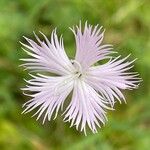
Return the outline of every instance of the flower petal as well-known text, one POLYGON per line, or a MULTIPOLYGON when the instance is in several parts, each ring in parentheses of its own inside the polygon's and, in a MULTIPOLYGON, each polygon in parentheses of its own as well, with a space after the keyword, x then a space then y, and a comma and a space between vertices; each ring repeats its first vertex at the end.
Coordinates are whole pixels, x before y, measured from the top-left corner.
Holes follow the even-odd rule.
POLYGON ((44 124, 46 117, 50 122, 53 113, 54 113, 55 110, 55 119, 57 116, 57 114, 61 106, 62 107, 65 100, 73 88, 73 77, 68 75, 69 76, 57 77, 50 77, 43 75, 38 74, 40 75, 36 76, 30 75, 34 78, 26 82, 29 84, 26 88, 23 88, 22 90, 30 92, 34 92, 30 94, 25 94, 32 97, 32 99, 23 105, 26 106, 25 111, 24 109, 23 113, 27 113, 31 111, 36 108, 39 108, 37 112, 32 116, 34 116, 38 114, 37 121, 45 111, 45 113, 43 121, 44 124))
POLYGON ((99 94, 90 86, 83 81, 79 79, 76 79, 74 83, 74 87, 72 99, 69 105, 65 111, 64 114, 65 114, 64 121, 71 121, 71 126, 75 125, 78 131, 79 125, 82 132, 83 130, 86 136, 86 126, 87 124, 94 134, 95 133, 97 132, 97 126, 100 127, 100 122, 104 124, 105 124, 106 120, 107 120, 106 113, 104 110, 105 109, 111 109, 105 104, 107 104, 99 94))
POLYGON ((42 33, 41 33, 43 36, 45 40, 46 41, 41 41, 37 36, 35 33, 36 40, 40 43, 38 44, 32 40, 25 37, 24 37, 30 45, 31 46, 21 43, 27 50, 23 49, 27 54, 31 56, 31 58, 20 59, 22 60, 26 63, 21 66, 25 66, 27 69, 39 71, 44 71, 54 73, 60 75, 64 75, 68 74, 74 70, 74 68, 67 56, 64 49, 63 40, 61 36, 59 41, 58 38, 56 34, 56 29, 52 32, 51 37, 51 41, 48 40, 46 36, 42 33))
POLYGON ((126 89, 133 89, 138 87, 139 83, 141 80, 141 78, 139 78, 137 73, 135 72, 126 72, 133 67, 132 63, 135 61, 136 60, 134 60, 130 62, 125 62, 126 60, 129 56, 128 56, 124 58, 119 60, 118 61, 119 57, 115 58, 115 59, 110 61, 105 64, 97 66, 94 66, 90 68, 86 75, 86 82, 89 84, 101 94, 104 98, 108 100, 112 107, 113 107, 115 102, 115 97, 121 104, 121 100, 122 98, 125 102, 125 98, 121 91, 121 90, 126 89))
POLYGON ((101 45, 102 41, 104 37, 104 31, 100 31, 102 30, 102 27, 98 28, 98 25, 94 27, 91 26, 93 25, 88 25, 86 21, 83 33, 81 27, 81 22, 79 26, 76 26, 76 29, 74 28, 71 29, 75 36, 76 44, 76 54, 75 58, 82 66, 85 70, 90 66, 97 62, 97 61, 109 58, 111 57, 108 55, 115 52, 111 51, 112 49, 112 45, 101 45))

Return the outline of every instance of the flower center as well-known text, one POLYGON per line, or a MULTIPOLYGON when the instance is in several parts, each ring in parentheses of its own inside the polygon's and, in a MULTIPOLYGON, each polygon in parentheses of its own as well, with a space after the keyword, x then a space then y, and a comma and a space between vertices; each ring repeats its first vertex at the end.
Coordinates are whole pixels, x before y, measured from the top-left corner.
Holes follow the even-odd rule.
POLYGON ((79 62, 75 60, 71 60, 72 63, 75 68, 76 72, 75 70, 75 74, 78 78, 82 76, 83 72, 82 71, 82 67, 79 62))

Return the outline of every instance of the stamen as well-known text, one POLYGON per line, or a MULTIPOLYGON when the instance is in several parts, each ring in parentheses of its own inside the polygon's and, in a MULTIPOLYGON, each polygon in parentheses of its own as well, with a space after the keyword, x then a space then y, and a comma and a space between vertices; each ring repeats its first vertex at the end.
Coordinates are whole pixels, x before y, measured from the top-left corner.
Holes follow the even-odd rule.
POLYGON ((72 63, 75 64, 76 64, 77 68, 78 71, 81 72, 82 72, 82 67, 79 62, 75 60, 71 60, 72 63))

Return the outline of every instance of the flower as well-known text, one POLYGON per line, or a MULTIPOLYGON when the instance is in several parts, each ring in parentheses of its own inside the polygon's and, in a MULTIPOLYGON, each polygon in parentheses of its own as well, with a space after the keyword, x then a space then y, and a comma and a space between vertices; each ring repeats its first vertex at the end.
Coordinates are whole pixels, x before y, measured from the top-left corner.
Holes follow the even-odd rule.
POLYGON ((130 55, 121 59, 120 56, 115 58, 111 56, 114 52, 111 44, 101 45, 104 37, 104 29, 98 25, 93 26, 86 23, 82 32, 81 22, 77 27, 70 28, 75 37, 76 45, 76 54, 74 60, 69 60, 65 52, 62 35, 59 39, 56 33, 56 28, 52 31, 50 40, 41 32, 44 38, 44 41, 40 40, 34 32, 34 34, 39 44, 28 38, 24 37, 29 44, 29 45, 21 43, 25 48, 24 50, 31 58, 20 59, 24 62, 23 66, 32 71, 44 73, 30 74, 32 79, 26 81, 28 85, 21 90, 28 91, 27 95, 32 98, 22 106, 27 106, 22 113, 26 113, 30 112, 36 108, 38 108, 37 112, 33 116, 37 116, 37 121, 43 114, 43 124, 47 118, 50 121, 53 115, 55 120, 60 109, 63 113, 65 123, 66 121, 71 122, 71 127, 76 125, 76 129, 82 131, 86 134, 86 127, 90 128, 93 133, 97 133, 97 127, 101 127, 102 124, 105 125, 107 118, 106 114, 108 110, 114 110, 114 105, 117 100, 121 103, 123 100, 125 103, 125 98, 121 90, 130 89, 134 89, 138 87, 140 81, 137 72, 128 72, 134 66, 132 65, 135 60, 131 61, 126 61, 130 55), (71 94, 71 99, 64 111, 63 110, 63 106, 66 99, 71 94), (97 61, 108 60, 107 62, 100 65, 96 65, 97 61), (48 75, 48 73, 54 73, 52 74, 48 75))

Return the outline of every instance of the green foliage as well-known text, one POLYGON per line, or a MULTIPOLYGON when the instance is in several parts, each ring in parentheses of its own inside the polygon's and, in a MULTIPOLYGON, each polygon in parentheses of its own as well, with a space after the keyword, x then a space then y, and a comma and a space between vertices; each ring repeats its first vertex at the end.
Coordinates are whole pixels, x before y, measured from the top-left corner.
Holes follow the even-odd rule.
POLYGON ((105 150, 150 150, 150 79, 150 24, 150 4, 148 0, 107 0, 109 1, 103 0, 0 0, 0 150, 51 150, 55 149, 62 150, 66 149, 71 150, 94 150, 98 149, 105 150), (43 126, 40 121, 36 122, 34 118, 30 118, 31 114, 27 115, 21 115, 22 110, 21 105, 29 99, 23 95, 20 89, 25 85, 23 78, 27 78, 27 72, 23 71, 23 68, 17 67, 22 63, 18 60, 26 55, 24 54, 18 41, 24 41, 22 37, 24 35, 34 39, 32 32, 35 31, 40 37, 39 30, 50 36, 50 32, 54 27, 58 27, 58 32, 59 34, 63 33, 67 52, 70 57, 73 57, 75 48, 74 42, 74 38, 68 27, 79 23, 79 19, 83 22, 87 20, 89 23, 102 25, 107 29, 104 42, 111 43, 113 44, 115 49, 123 56, 125 56, 132 52, 131 58, 139 58, 135 63, 135 70, 138 71, 143 79, 143 81, 139 89, 134 91, 128 91, 125 93, 128 104, 116 105, 116 111, 108 113, 109 117, 108 118, 109 120, 106 126, 99 130, 99 133, 94 135, 90 133, 87 137, 78 132, 73 128, 69 128, 69 124, 62 121, 62 117, 58 117, 55 121, 48 122, 43 126))

